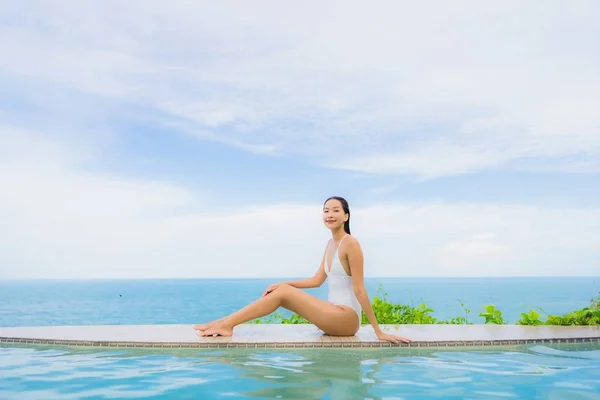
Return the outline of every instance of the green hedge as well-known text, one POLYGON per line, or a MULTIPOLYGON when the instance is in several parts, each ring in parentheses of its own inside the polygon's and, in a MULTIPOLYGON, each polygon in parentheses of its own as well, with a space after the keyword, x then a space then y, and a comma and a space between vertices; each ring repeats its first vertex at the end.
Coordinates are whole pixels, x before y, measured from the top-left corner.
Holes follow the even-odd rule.
MULTIPOLYGON (((430 314, 435 311, 422 302, 417 306, 390 303, 387 298, 388 293, 384 293, 381 285, 371 303, 379 324, 472 324, 469 320, 470 310, 460 301, 461 306, 464 312, 464 316, 460 316, 446 320, 440 320, 430 314)), ((525 313, 521 313, 521 318, 514 324, 521 325, 600 325, 600 296, 590 300, 589 306, 568 313, 564 315, 548 315, 545 321, 541 319, 541 314, 535 310, 531 310, 525 313)), ((287 319, 280 311, 266 317, 254 320, 249 323, 262 324, 309 324, 307 320, 297 314, 293 314, 287 319)), ((509 324, 510 322, 504 319, 501 312, 493 304, 483 306, 484 311, 477 315, 485 319, 485 324, 509 324)), ((361 321, 363 325, 370 324, 363 311, 361 321)))

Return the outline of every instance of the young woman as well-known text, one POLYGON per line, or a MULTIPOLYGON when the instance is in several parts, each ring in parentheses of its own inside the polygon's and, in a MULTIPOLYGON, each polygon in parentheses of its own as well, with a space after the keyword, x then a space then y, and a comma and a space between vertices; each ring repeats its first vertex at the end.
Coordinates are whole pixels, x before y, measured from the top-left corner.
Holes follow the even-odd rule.
POLYGON ((343 198, 335 196, 326 200, 323 209, 323 221, 332 234, 332 238, 327 245, 320 266, 312 278, 295 281, 272 284, 265 290, 260 299, 237 311, 219 320, 205 324, 193 326, 201 336, 212 336, 217 335, 232 336, 234 326, 269 314, 282 307, 298 314, 330 336, 351 336, 356 334, 360 327, 362 309, 379 339, 395 343, 411 341, 409 339, 383 332, 378 325, 364 284, 363 273, 363 254, 358 240, 349 234, 350 213, 347 201, 343 198), (318 287, 322 285, 329 277, 328 301, 317 298, 299 289, 318 287))

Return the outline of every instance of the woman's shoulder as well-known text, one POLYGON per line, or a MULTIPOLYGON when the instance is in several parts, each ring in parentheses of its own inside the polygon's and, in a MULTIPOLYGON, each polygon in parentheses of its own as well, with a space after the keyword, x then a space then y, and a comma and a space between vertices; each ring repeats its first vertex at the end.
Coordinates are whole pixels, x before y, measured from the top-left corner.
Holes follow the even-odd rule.
MULTIPOLYGON (((356 246, 356 245, 360 246, 360 243, 358 239, 354 236, 350 234, 348 234, 342 239, 342 243, 340 244, 340 248, 348 246, 356 246)), ((327 242, 326 246, 335 246, 335 243, 333 239, 329 238, 327 242)))
POLYGON ((357 238, 348 234, 345 238, 343 242, 338 251, 340 256, 345 258, 351 255, 355 255, 363 252, 362 251, 361 246, 357 238))
POLYGON ((344 239, 343 245, 350 246, 360 246, 360 243, 358 239, 354 236, 350 234, 347 234, 344 239))

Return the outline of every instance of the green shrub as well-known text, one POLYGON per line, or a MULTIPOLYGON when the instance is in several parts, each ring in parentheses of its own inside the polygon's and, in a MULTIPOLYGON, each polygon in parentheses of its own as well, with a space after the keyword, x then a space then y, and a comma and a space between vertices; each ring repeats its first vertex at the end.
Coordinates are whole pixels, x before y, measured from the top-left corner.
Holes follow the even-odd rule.
POLYGON ((569 313, 563 316, 549 315, 547 319, 547 325, 576 325, 580 326, 595 325, 600 325, 600 296, 595 299, 591 299, 589 306, 569 313))
POLYGON ((306 319, 295 313, 288 318, 287 318, 280 312, 276 312, 262 318, 249 321, 249 323, 258 324, 311 324, 306 319))
MULTIPOLYGON (((384 292, 380 284, 377 292, 379 295, 374 296, 372 303, 372 307, 377 320, 380 324, 431 324, 436 323, 436 318, 429 314, 434 310, 430 308, 422 301, 417 307, 401 304, 394 304, 387 300, 388 293, 384 292)), ((369 324, 368 319, 363 311, 361 324, 369 324)))
POLYGON ((480 313, 479 316, 484 317, 486 324, 506 324, 502 316, 502 312, 500 310, 496 309, 494 305, 490 304, 491 305, 484 305, 485 312, 480 313))
POLYGON ((452 318, 449 320, 441 320, 436 323, 440 324, 465 324, 470 325, 474 324, 468 321, 468 316, 470 313, 470 309, 466 308, 465 304, 461 301, 459 299, 459 302, 461 306, 465 312, 465 317, 461 316, 452 318))
MULTIPOLYGON (((387 299, 388 293, 383 291, 381 284, 372 300, 372 307, 379 324, 389 324, 393 325, 408 324, 464 324, 473 325, 468 319, 470 311, 463 302, 459 301, 464 311, 464 316, 455 317, 448 320, 439 320, 430 314, 435 311, 422 302, 418 306, 392 303, 387 299)), ((600 296, 590 300, 589 306, 560 316, 549 314, 545 322, 540 319, 540 314, 534 310, 521 314, 521 318, 515 323, 519 325, 528 325, 532 326, 543 325, 600 325, 600 296)), ((248 323, 261 324, 311 324, 307 320, 295 313, 286 318, 282 312, 276 312, 265 317, 251 321, 248 323)), ((504 319, 500 310, 495 308, 494 304, 484 305, 484 312, 477 314, 484 319, 486 324, 505 324, 509 323, 504 319)), ((361 324, 365 325, 370 324, 364 312, 362 314, 361 324)))
POLYGON ((517 325, 533 325, 535 326, 544 324, 545 323, 538 318, 540 318, 540 314, 534 310, 531 310, 527 313, 521 313, 521 319, 516 322, 517 325))

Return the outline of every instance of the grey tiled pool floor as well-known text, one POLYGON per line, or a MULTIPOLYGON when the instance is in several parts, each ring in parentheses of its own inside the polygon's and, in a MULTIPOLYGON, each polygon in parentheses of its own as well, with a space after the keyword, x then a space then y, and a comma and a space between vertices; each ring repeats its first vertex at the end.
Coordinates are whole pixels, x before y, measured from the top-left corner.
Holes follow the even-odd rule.
POLYGON ((384 331, 407 337, 413 341, 409 344, 394 344, 378 340, 370 326, 363 326, 355 336, 347 337, 337 337, 325 335, 313 325, 244 324, 235 328, 233 337, 199 337, 191 325, 122 325, 78 326, 14 327, 0 327, 0 343, 20 343, 120 347, 175 347, 180 348, 213 347, 389 347, 400 346, 423 347, 455 346, 508 345, 536 342, 570 343, 575 342, 600 342, 600 327, 492 325, 382 325, 384 331))

